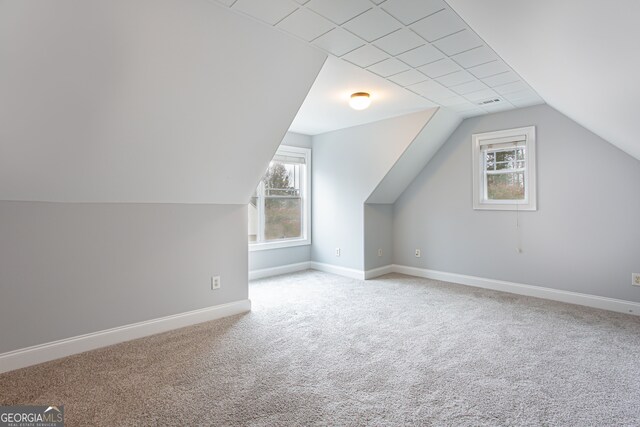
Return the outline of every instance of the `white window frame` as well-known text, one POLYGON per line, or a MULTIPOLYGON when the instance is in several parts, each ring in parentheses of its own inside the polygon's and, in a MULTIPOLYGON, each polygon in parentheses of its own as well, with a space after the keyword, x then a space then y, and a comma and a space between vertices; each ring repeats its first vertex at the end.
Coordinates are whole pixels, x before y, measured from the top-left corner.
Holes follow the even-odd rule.
MULTIPOLYGON (((289 155, 299 157, 302 155, 305 159, 304 171, 301 175, 301 194, 303 210, 302 215, 302 238, 283 239, 267 242, 259 242, 257 243, 249 242, 249 251, 254 251, 274 249, 307 245, 311 245, 311 149, 299 147, 281 145, 276 152, 277 155, 289 155)), ((259 228, 264 226, 264 211, 259 209, 259 228)))
POLYGON ((512 210, 533 211, 537 210, 536 171, 536 139, 535 126, 481 133, 472 135, 473 187, 473 210, 512 210), (513 200, 489 200, 486 196, 486 178, 483 151, 483 147, 494 144, 516 143, 524 140, 525 151, 525 201, 513 200))

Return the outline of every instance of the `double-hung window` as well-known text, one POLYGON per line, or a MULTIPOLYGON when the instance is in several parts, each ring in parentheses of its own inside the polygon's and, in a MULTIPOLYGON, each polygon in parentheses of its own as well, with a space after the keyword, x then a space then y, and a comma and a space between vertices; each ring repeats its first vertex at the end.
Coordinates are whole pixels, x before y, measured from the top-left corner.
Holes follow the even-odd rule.
POLYGON ((472 135, 473 153, 473 209, 504 210, 536 210, 535 127, 528 127, 472 135))
POLYGON ((311 150, 304 148, 281 146, 270 163, 268 168, 251 198, 248 206, 249 228, 249 246, 251 250, 275 248, 310 244, 310 187, 311 150))

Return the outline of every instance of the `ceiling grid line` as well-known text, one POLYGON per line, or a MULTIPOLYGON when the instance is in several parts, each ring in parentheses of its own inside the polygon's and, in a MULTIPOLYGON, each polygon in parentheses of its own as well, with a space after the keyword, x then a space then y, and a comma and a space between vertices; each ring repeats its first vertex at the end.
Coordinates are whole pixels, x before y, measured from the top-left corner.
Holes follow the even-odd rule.
POLYGON ((290 0, 234 0, 229 7, 224 0, 216 0, 227 7, 265 22, 280 30, 299 38, 352 65, 367 71, 436 105, 446 106, 460 112, 465 117, 495 111, 498 104, 486 106, 481 103, 489 99, 499 99, 499 104, 507 108, 518 108, 510 99, 518 99, 520 106, 543 103, 542 98, 476 33, 466 23, 444 0, 353 0, 348 3, 338 0, 315 0, 294 2, 290 0), (297 12, 305 9, 314 15, 298 15, 295 24, 286 21, 297 12), (283 13, 275 22, 269 5, 283 13), (322 30, 330 24, 330 28, 317 35, 308 29, 314 24, 314 29, 322 30), (420 84, 420 93, 410 88, 420 84), (315 16, 327 22, 323 24, 311 16, 315 16), (494 78, 504 73, 505 78, 494 78))

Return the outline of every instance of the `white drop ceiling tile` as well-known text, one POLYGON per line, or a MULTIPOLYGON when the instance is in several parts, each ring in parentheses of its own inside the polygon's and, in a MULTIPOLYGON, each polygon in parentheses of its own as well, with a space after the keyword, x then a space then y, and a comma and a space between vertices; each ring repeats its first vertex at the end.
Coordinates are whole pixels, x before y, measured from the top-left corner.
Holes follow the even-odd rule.
POLYGON ((438 12, 412 24, 411 28, 428 41, 431 42, 447 36, 467 28, 465 23, 453 12, 446 8, 445 10, 438 12))
POLYGON ((482 79, 485 83, 491 87, 502 85, 519 81, 520 79, 516 73, 512 71, 510 71, 503 73, 499 74, 482 79))
POLYGON ((419 36, 413 32, 407 29, 400 29, 375 41, 374 44, 391 55, 395 56, 425 44, 426 42, 419 36))
POLYGON ((406 89, 418 94, 424 96, 428 93, 428 81, 424 81, 426 82, 422 82, 415 84, 407 86, 406 89))
POLYGON ((527 88, 522 90, 505 94, 502 96, 509 101, 515 101, 524 99, 539 98, 538 94, 530 88, 527 88))
POLYGON ((452 59, 465 68, 469 68, 486 63, 497 60, 497 57, 493 51, 486 46, 481 46, 456 55, 451 58, 452 59))
POLYGON ((406 25, 410 24, 446 8, 445 3, 441 0, 389 0, 382 5, 383 9, 400 21, 406 25))
POLYGON ((415 92, 433 101, 437 102, 451 98, 456 97, 456 94, 435 81, 427 81, 408 86, 407 89, 415 92))
POLYGON ((361 67, 365 68, 369 66, 381 61, 389 57, 385 52, 374 46, 370 45, 365 45, 343 56, 342 58, 352 63, 361 67))
POLYGON ((394 58, 390 58, 366 68, 370 71, 383 77, 387 77, 407 70, 410 68, 406 64, 394 58))
POLYGON ((471 82, 476 80, 476 78, 466 71, 462 70, 457 72, 451 73, 436 79, 440 83, 447 87, 459 85, 464 83, 471 82))
POLYGON ((478 80, 473 80, 473 81, 460 85, 450 88, 460 95, 465 95, 474 92, 486 89, 489 89, 485 84, 478 80))
POLYGON ((365 44, 361 39, 349 32, 339 27, 337 27, 313 41, 313 44, 334 55, 339 57, 365 44))
POLYGON ((510 103, 504 102, 498 102, 500 103, 490 104, 482 107, 485 111, 489 113, 493 113, 503 111, 514 109, 514 108, 510 103))
POLYGON ((415 68, 419 67, 424 65, 438 60, 444 58, 444 54, 432 46, 428 44, 416 48, 404 53, 397 56, 400 60, 406 63, 415 68))
POLYGON ((498 86, 493 88, 495 91, 503 95, 504 95, 521 91, 528 90, 529 86, 525 83, 521 81, 510 83, 503 85, 498 86))
POLYGON ((466 99, 460 96, 453 96, 455 97, 448 98, 443 100, 439 102, 442 106, 446 107, 450 107, 455 106, 467 104, 471 105, 466 99))
POLYGON ((457 112, 462 112, 470 110, 475 110, 479 109, 478 105, 464 100, 464 102, 463 103, 449 106, 447 106, 447 108, 457 112))
POLYGON ((544 102, 543 98, 538 97, 534 97, 532 98, 528 98, 511 101, 512 104, 519 108, 536 105, 543 104, 544 102))
POLYGON ((511 70, 503 61, 495 61, 484 64, 470 68, 467 70, 477 77, 482 79, 487 77, 505 72, 511 70))
POLYGON ((475 91, 464 95, 466 99, 472 102, 476 103, 487 99, 494 98, 499 98, 497 93, 491 89, 483 89, 485 90, 475 91))
POLYGON ((311 0, 307 5, 307 7, 320 14, 332 21, 340 25, 366 11, 372 8, 374 6, 367 0, 311 0))
POLYGON ((238 0, 233 5, 233 9, 245 13, 269 24, 274 25, 298 8, 297 4, 290 0, 238 0))
POLYGON ((343 27, 369 42, 373 41, 401 28, 401 24, 395 19, 380 9, 374 8, 360 15, 343 25, 343 27))
POLYGON ((436 78, 461 70, 459 66, 449 59, 445 58, 428 64, 423 66, 418 70, 425 74, 431 78, 436 78))
POLYGON ((277 27, 282 29, 307 41, 310 41, 326 33, 336 26, 335 25, 321 16, 305 8, 300 8, 282 20, 277 26, 277 27))
POLYGON ((433 43, 436 47, 445 53, 446 55, 451 56, 482 46, 482 42, 471 30, 464 30, 441 39, 433 43))
POLYGON ((407 86, 411 85, 428 80, 427 76, 414 69, 410 69, 401 73, 388 77, 388 80, 392 81, 402 86, 407 86))

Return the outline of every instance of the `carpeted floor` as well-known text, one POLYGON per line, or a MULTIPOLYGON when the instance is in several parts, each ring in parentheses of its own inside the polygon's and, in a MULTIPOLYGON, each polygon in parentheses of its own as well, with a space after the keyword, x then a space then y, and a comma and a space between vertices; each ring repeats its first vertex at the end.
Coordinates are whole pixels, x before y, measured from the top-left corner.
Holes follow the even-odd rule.
POLYGON ((365 282, 314 271, 309 271, 253 282, 250 288, 252 312, 78 355, 0 376, 0 404, 64 404, 67 426, 84 425, 126 426, 131 425, 185 426, 189 425, 270 426, 307 425, 356 426, 418 425, 469 426, 528 425, 571 426, 640 425, 640 318, 592 309, 393 274, 365 282))

